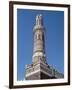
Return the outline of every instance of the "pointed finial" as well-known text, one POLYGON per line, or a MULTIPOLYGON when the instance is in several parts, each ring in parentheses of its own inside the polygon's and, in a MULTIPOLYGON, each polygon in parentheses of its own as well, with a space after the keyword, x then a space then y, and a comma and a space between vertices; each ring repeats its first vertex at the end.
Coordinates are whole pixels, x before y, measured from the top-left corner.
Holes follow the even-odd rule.
POLYGON ((43 25, 43 19, 42 14, 38 15, 36 17, 36 25, 43 25))

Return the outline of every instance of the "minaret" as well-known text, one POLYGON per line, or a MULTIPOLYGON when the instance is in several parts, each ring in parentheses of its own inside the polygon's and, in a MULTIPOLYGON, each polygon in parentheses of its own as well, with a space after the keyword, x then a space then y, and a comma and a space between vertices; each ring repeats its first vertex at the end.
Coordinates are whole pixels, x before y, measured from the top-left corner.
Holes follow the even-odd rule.
POLYGON ((45 45, 45 35, 46 37, 45 33, 45 29, 43 21, 43 18, 41 14, 39 15, 37 15, 36 18, 36 23, 33 30, 34 34, 34 46, 32 60, 32 64, 26 65, 25 70, 26 68, 25 72, 26 70, 25 74, 26 72, 25 77, 25 79, 28 80, 35 80, 46 79, 59 78, 63 78, 64 77, 63 74, 59 73, 59 72, 49 65, 47 64, 46 60, 45 45))
POLYGON ((34 46, 33 59, 33 63, 36 64, 42 62, 42 63, 46 63, 46 59, 45 48, 45 28, 43 22, 43 18, 41 14, 39 15, 37 15, 36 18, 36 25, 34 27, 34 46))

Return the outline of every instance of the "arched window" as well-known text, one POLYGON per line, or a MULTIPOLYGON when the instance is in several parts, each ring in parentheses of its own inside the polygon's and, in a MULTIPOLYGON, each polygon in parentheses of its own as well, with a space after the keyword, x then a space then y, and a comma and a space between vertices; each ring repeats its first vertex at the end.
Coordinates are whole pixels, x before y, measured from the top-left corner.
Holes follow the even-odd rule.
POLYGON ((41 39, 41 35, 39 34, 38 33, 36 39, 39 40, 41 39))
POLYGON ((39 33, 35 35, 35 40, 44 40, 44 34, 41 34, 39 33))
POLYGON ((39 41, 41 38, 40 37, 40 33, 38 36, 39 41))

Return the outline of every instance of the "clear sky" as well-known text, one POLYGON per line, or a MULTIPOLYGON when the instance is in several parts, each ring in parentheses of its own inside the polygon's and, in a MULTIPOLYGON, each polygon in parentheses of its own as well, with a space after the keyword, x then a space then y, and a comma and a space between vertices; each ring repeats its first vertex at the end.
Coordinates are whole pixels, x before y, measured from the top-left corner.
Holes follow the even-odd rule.
POLYGON ((49 64, 58 70, 59 72, 64 73, 64 12, 62 11, 56 11, 40 10, 34 10, 22 9, 18 9, 17 12, 17 80, 23 80, 25 77, 25 66, 26 64, 30 64, 32 63, 33 47, 33 42, 34 44, 33 40, 34 36, 33 38, 33 28, 35 24, 36 16, 36 15, 41 14, 42 14, 45 28, 46 28, 46 43, 45 41, 46 47, 46 51, 47 63, 49 64))

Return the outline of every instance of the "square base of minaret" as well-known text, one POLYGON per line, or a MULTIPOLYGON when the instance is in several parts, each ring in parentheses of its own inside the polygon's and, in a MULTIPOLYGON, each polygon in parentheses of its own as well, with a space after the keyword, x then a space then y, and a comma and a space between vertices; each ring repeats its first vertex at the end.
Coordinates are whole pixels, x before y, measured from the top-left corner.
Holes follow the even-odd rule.
POLYGON ((37 64, 33 65, 35 64, 26 65, 26 72, 25 79, 28 80, 34 80, 47 79, 59 78, 63 78, 63 74, 59 73, 60 72, 54 71, 56 70, 46 64, 40 63, 37 64))
POLYGON ((47 75, 42 72, 37 72, 37 73, 30 75, 26 77, 26 80, 34 80, 47 79, 51 79, 51 77, 47 75))

